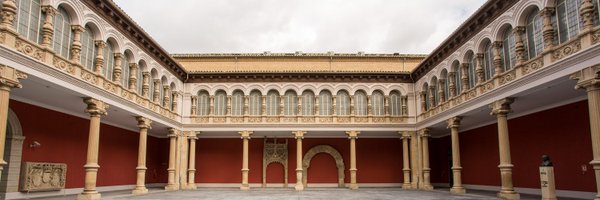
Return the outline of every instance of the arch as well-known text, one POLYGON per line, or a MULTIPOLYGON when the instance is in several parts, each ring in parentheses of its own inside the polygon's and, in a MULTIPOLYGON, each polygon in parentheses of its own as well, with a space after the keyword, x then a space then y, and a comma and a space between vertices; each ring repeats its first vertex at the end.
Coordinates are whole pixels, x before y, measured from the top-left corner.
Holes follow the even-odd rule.
POLYGON ((69 16, 70 20, 70 24, 76 25, 80 25, 82 24, 81 21, 82 14, 81 13, 78 9, 75 9, 71 2, 65 0, 61 0, 56 2, 56 6, 53 7, 57 8, 57 9, 61 7, 66 11, 69 16))
POLYGON ((525 3, 518 8, 515 12, 515 19, 516 21, 512 23, 518 26, 526 26, 528 17, 531 13, 533 11, 537 9, 537 10, 541 10, 543 7, 540 2, 536 1, 525 1, 525 3))
POLYGON ((500 41, 502 40, 502 36, 503 30, 504 30, 508 27, 515 27, 514 25, 513 16, 505 13, 506 14, 504 14, 495 20, 496 24, 497 25, 493 26, 492 31, 493 36, 490 38, 495 38, 495 41, 500 41))
POLYGON ((343 159, 341 155, 336 149, 331 146, 327 145, 318 145, 313 147, 304 155, 302 164, 303 174, 303 183, 305 188, 307 185, 307 176, 308 170, 311 161, 314 156, 320 153, 324 153, 328 154, 333 157, 336 163, 336 166, 338 170, 338 187, 344 187, 344 168, 345 170, 343 159))
POLYGON ((91 29, 93 36, 93 40, 103 40, 103 34, 102 30, 99 26, 97 21, 93 20, 92 20, 84 22, 84 27, 88 27, 91 29))
POLYGON ((9 108, 8 112, 6 142, 5 153, 9 154, 5 157, 8 164, 2 172, 2 177, 7 177, 2 179, 2 188, 0 188, 0 192, 6 193, 11 192, 18 192, 17 188, 19 188, 18 183, 13 181, 6 181, 9 180, 18 180, 20 173, 22 156, 23 142, 25 138, 22 132, 22 127, 17 115, 15 114, 13 110, 9 108))

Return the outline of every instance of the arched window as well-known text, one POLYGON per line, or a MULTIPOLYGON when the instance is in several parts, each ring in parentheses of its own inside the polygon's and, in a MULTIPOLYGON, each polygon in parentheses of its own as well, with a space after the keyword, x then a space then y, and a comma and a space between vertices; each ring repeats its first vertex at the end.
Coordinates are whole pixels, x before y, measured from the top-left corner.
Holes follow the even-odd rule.
POLYGON ((266 104, 266 109, 267 115, 272 116, 276 116, 280 114, 280 97, 277 91, 273 90, 272 90, 267 93, 266 104))
POLYGON ((469 66, 468 66, 469 84, 470 87, 468 88, 474 88, 476 84, 476 58, 472 52, 471 52, 467 58, 469 66))
POLYGON ((332 96, 330 91, 324 90, 319 93, 319 115, 324 116, 328 116, 332 114, 332 96))
MULTIPOLYGON (((557 31, 558 39, 558 43, 561 44, 570 40, 576 37, 579 33, 582 25, 580 17, 580 10, 581 0, 556 0, 556 9, 555 21, 559 22, 556 25, 559 27, 554 29, 557 31)), ((597 8, 597 2, 594 2, 597 8)), ((598 15, 596 12, 596 19, 598 15)))
POLYGON ((162 80, 162 77, 160 81, 159 79, 159 85, 158 83, 159 89, 159 104, 162 105, 164 101, 164 88, 163 84, 161 80, 162 80))
POLYGON ((385 114, 384 100, 384 96, 382 92, 380 91, 374 91, 371 98, 372 98, 372 111, 374 116, 384 116, 385 114))
POLYGON ((483 61, 484 74, 485 80, 488 80, 492 78, 494 74, 493 58, 494 58, 493 52, 493 48, 491 44, 492 43, 488 41, 484 47, 484 63, 483 61))
MULTIPOLYGON (((124 88, 128 88, 129 87, 129 83, 130 69, 129 70, 130 57, 127 52, 123 54, 121 69, 122 68, 121 80, 122 78, 122 85, 124 88)), ((159 87, 159 91, 162 91, 162 86, 160 89, 159 87)), ((162 95, 159 95, 161 99, 162 99, 162 95)))
POLYGON ((297 101, 297 96, 295 92, 293 91, 286 91, 284 95, 284 115, 289 116, 291 116, 296 115, 297 111, 298 102, 297 101))
POLYGON ((113 80, 114 57, 114 52, 112 42, 108 41, 107 44, 106 49, 105 47, 103 52, 104 58, 104 62, 103 73, 105 77, 109 80, 113 80))
POLYGON ((448 101, 449 97, 449 86, 448 73, 446 69, 443 69, 440 75, 440 77, 443 82, 443 99, 444 101, 448 101))
POLYGON ((392 91, 389 96, 389 114, 392 116, 400 116, 401 114, 401 108, 402 103, 401 96, 400 92, 396 91, 392 91))
POLYGON ((41 33, 44 18, 45 18, 42 14, 41 9, 40 0, 22 0, 16 1, 17 7, 17 18, 14 24, 16 29, 19 34, 23 36, 29 40, 39 44, 42 40, 41 33))
POLYGON ((434 86, 434 89, 431 95, 433 95, 434 99, 433 105, 430 105, 433 107, 439 105, 440 100, 438 92, 439 90, 439 86, 437 77, 434 76, 431 81, 431 86, 434 86))
MULTIPOLYGON (((175 101, 176 99, 177 94, 174 90, 175 88, 173 84, 172 84, 170 88, 169 95, 170 99, 170 103, 169 107, 171 111, 175 111, 177 110, 175 101)), ((141 96, 141 89, 139 89, 139 93, 141 96)))
POLYGON ((202 116, 208 116, 210 112, 210 97, 208 92, 203 90, 198 92, 197 101, 197 115, 202 116))
POLYGON ((424 83, 422 90, 422 92, 425 94, 421 96, 425 99, 423 99, 421 100, 425 102, 424 103, 425 111, 429 110, 430 106, 429 95, 429 88, 428 83, 424 83))
POLYGON ((86 25, 85 27, 85 31, 81 34, 81 45, 82 43, 81 52, 81 59, 80 61, 83 66, 87 69, 91 71, 94 71, 95 49, 94 34, 90 27, 86 25))
POLYGON ((149 84, 148 97, 150 101, 153 101, 154 89, 155 89, 154 86, 154 80, 151 76, 149 79, 149 84))
POLYGON ((336 115, 340 115, 342 116, 346 115, 350 115, 350 102, 349 95, 347 91, 342 90, 338 92, 336 96, 336 115))
POLYGON ((527 18, 527 24, 526 28, 529 60, 530 59, 534 58, 538 55, 543 52, 544 47, 543 42, 542 28, 543 28, 542 18, 539 14, 539 11, 536 9, 529 14, 527 18))
MULTIPOLYGON (((462 85, 462 72, 458 62, 454 62, 452 65, 452 70, 455 72, 454 79, 456 89, 456 93, 455 96, 457 96, 461 94, 463 86, 462 85)), ((423 90, 428 93, 428 88, 427 88, 423 90)))
POLYGON ((242 91, 238 90, 237 90, 233 92, 232 99, 232 106, 231 104, 232 114, 234 116, 240 116, 244 114, 244 94, 242 91))
POLYGON ((262 96, 261 92, 257 90, 253 90, 250 94, 249 105, 249 114, 253 116, 260 116, 262 113, 262 96))
POLYGON ((310 116, 314 115, 314 93, 311 91, 307 91, 309 90, 302 92, 302 115, 306 116, 310 116))
POLYGON ((219 91, 217 91, 214 98, 214 115, 221 116, 222 116, 226 115, 227 103, 227 95, 225 91, 221 90, 219 91))
POLYGON ((507 71, 511 69, 515 66, 516 60, 515 40, 512 28, 506 28, 506 29, 503 34, 503 42, 501 54, 501 57, 503 61, 502 63, 504 68, 504 71, 507 71))
MULTIPOLYGON (((143 86, 142 68, 142 63, 139 63, 137 67, 136 74, 136 86, 137 92, 140 96, 141 95, 143 86)), ((171 91, 172 90, 175 88, 171 87, 171 91)), ((170 99, 173 100, 173 98, 170 99)), ((173 84, 172 86, 174 86, 173 84)), ((171 102, 173 102, 172 100, 171 102)))
POLYGON ((66 10, 59 6, 56 13, 54 17, 54 21, 53 48, 56 54, 68 59, 69 58, 72 39, 72 31, 70 23, 71 20, 66 10))
POLYGON ((354 101, 355 115, 358 116, 366 116, 367 114, 367 96, 365 92, 363 91, 356 91, 354 95, 354 101))

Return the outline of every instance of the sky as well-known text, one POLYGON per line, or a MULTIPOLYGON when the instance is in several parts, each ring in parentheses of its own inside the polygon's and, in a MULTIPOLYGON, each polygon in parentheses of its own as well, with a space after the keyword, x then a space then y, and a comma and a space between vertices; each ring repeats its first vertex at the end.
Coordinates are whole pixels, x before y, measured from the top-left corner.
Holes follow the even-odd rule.
POLYGON ((339 53, 356 53, 360 51, 367 53, 388 53, 427 54, 433 50, 482 5, 486 0, 168 0, 164 1, 134 0, 113 0, 156 41, 170 53, 261 53, 267 51, 274 53, 302 51, 308 53, 323 53, 331 51, 339 53))

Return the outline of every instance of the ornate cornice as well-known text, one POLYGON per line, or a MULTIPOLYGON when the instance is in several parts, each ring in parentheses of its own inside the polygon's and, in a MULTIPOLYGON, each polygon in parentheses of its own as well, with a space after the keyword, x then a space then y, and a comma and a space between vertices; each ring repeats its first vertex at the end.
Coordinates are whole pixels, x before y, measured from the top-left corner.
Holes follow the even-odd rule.
POLYGON ((217 73, 195 74, 190 74, 187 83, 204 83, 227 82, 358 82, 399 83, 413 83, 409 73, 375 73, 371 72, 321 73, 295 73, 291 72, 281 73, 259 73, 255 72, 253 73, 217 73))

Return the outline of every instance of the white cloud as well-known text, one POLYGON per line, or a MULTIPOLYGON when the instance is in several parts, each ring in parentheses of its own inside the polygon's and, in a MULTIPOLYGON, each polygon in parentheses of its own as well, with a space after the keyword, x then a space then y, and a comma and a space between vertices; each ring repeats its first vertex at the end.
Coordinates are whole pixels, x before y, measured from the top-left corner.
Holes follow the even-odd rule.
POLYGON ((170 53, 221 53, 244 52, 254 53, 266 51, 277 52, 292 52, 296 51, 313 52, 353 52, 364 51, 370 53, 428 53, 436 47, 479 7, 483 4, 484 0, 273 0, 183 0, 161 1, 133 0, 114 0, 124 10, 170 53))

